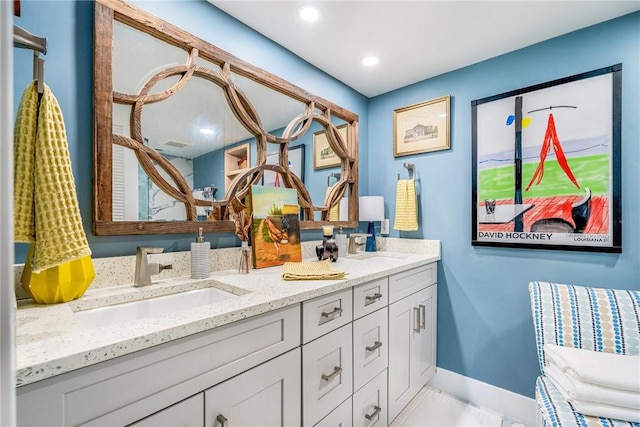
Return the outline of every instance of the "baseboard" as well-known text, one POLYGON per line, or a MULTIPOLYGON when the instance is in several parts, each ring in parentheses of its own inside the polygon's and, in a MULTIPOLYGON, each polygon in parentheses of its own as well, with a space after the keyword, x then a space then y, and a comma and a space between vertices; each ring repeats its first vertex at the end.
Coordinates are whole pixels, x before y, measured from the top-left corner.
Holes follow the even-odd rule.
POLYGON ((513 392, 488 384, 442 368, 437 368, 436 374, 428 383, 429 386, 443 391, 470 403, 476 406, 485 408, 503 414, 514 421, 518 421, 528 426, 536 426, 536 409, 535 400, 513 392))

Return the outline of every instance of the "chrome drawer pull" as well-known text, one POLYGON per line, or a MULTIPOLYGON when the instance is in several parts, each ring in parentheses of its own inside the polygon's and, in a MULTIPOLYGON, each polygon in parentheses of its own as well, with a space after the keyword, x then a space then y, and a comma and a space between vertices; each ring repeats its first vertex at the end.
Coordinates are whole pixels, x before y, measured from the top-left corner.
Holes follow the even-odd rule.
POLYGON ((382 294, 378 293, 374 293, 376 294, 365 296, 365 301, 366 299, 365 305, 368 305, 373 303, 382 298, 382 294))
POLYGON ((418 307, 413 307, 414 317, 414 332, 420 333, 420 324, 419 313, 420 311, 418 307))
POLYGON ((372 414, 365 414, 365 417, 367 420, 371 420, 377 416, 381 411, 381 407, 374 405, 374 410, 372 414))
POLYGON ((371 352, 381 347, 382 345, 382 343, 378 341, 376 341, 373 346, 367 346, 366 349, 367 351, 371 352))
POLYGON ((220 425, 222 427, 228 427, 228 419, 222 414, 218 414, 216 418, 216 420, 220 425))
POLYGON ((426 309, 425 305, 419 305, 420 319, 420 329, 424 330, 425 328, 426 320, 426 316, 425 311, 426 313, 426 309))
POLYGON ((331 374, 328 375, 324 374, 321 375, 322 380, 326 381, 330 381, 331 380, 342 372, 342 368, 338 366, 336 366, 335 365, 334 370, 331 374))
POLYGON ((338 307, 335 308, 335 309, 330 312, 321 312, 321 316, 325 318, 329 318, 333 319, 338 316, 342 314, 343 310, 342 308, 338 307))

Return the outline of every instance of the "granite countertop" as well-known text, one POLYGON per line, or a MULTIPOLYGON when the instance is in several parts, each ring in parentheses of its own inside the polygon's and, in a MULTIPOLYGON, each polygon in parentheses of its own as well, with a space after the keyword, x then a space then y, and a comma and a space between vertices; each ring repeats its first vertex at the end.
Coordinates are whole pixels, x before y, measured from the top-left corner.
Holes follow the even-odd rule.
POLYGON ((163 279, 156 275, 151 286, 141 288, 125 285, 89 289, 81 299, 68 303, 52 305, 38 305, 28 302, 19 303, 16 318, 16 384, 21 386, 163 343, 287 306, 385 276, 437 261, 441 257, 438 243, 418 252, 379 251, 371 258, 358 259, 364 256, 342 257, 332 265, 335 269, 347 272, 346 278, 341 280, 320 280, 286 281, 281 278, 282 266, 253 270, 248 274, 238 274, 236 269, 214 271, 209 279, 195 280, 188 278, 163 279), (83 326, 75 315, 77 311, 211 286, 235 293, 237 297, 212 304, 159 316, 91 328, 83 326))

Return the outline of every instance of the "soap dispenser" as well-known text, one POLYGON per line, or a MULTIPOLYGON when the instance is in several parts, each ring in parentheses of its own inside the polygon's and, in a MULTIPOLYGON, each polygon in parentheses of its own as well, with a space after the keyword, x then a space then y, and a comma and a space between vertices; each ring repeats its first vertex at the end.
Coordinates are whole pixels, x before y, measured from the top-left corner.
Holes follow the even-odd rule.
POLYGON ((198 230, 198 235, 195 242, 191 242, 191 279, 204 279, 210 276, 211 263, 210 260, 210 242, 205 242, 202 232, 202 226, 198 230))
POLYGON ((339 232, 339 233, 335 235, 335 241, 338 248, 338 253, 339 257, 345 257, 347 254, 347 238, 346 234, 343 233, 342 225, 340 225, 339 232))

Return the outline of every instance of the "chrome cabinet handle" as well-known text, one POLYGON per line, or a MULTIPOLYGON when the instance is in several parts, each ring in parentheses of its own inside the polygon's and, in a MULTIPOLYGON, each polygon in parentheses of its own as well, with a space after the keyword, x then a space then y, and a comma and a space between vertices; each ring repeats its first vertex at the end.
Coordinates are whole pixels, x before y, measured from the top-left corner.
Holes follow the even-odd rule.
POLYGON ((423 304, 419 305, 420 319, 420 329, 424 330, 425 328, 426 320, 426 316, 425 311, 426 313, 426 309, 425 305, 421 305, 423 304))
POLYGON ((336 317, 342 314, 343 310, 342 308, 338 307, 337 307, 333 310, 329 312, 321 312, 321 316, 325 318, 329 318, 332 320, 336 317))
POLYGON ((376 341, 373 346, 367 346, 365 347, 367 351, 371 352, 381 347, 382 345, 382 343, 378 341, 376 341))
POLYGON ((216 420, 220 425, 222 427, 228 427, 228 419, 222 414, 218 414, 216 418, 216 420))
POLYGON ((378 293, 376 293, 372 295, 366 295, 365 298, 365 305, 368 305, 373 303, 382 298, 382 294, 378 293))
POLYGON ((377 416, 381 411, 381 407, 374 405, 374 411, 370 414, 365 414, 365 418, 368 420, 371 420, 377 416))
POLYGON ((338 366, 336 366, 335 365, 334 370, 331 374, 327 375, 328 374, 322 374, 321 376, 322 380, 326 381, 330 381, 331 380, 342 372, 342 368, 338 366))
POLYGON ((420 333, 420 325, 419 312, 419 308, 417 307, 413 307, 414 317, 414 332, 420 333))

